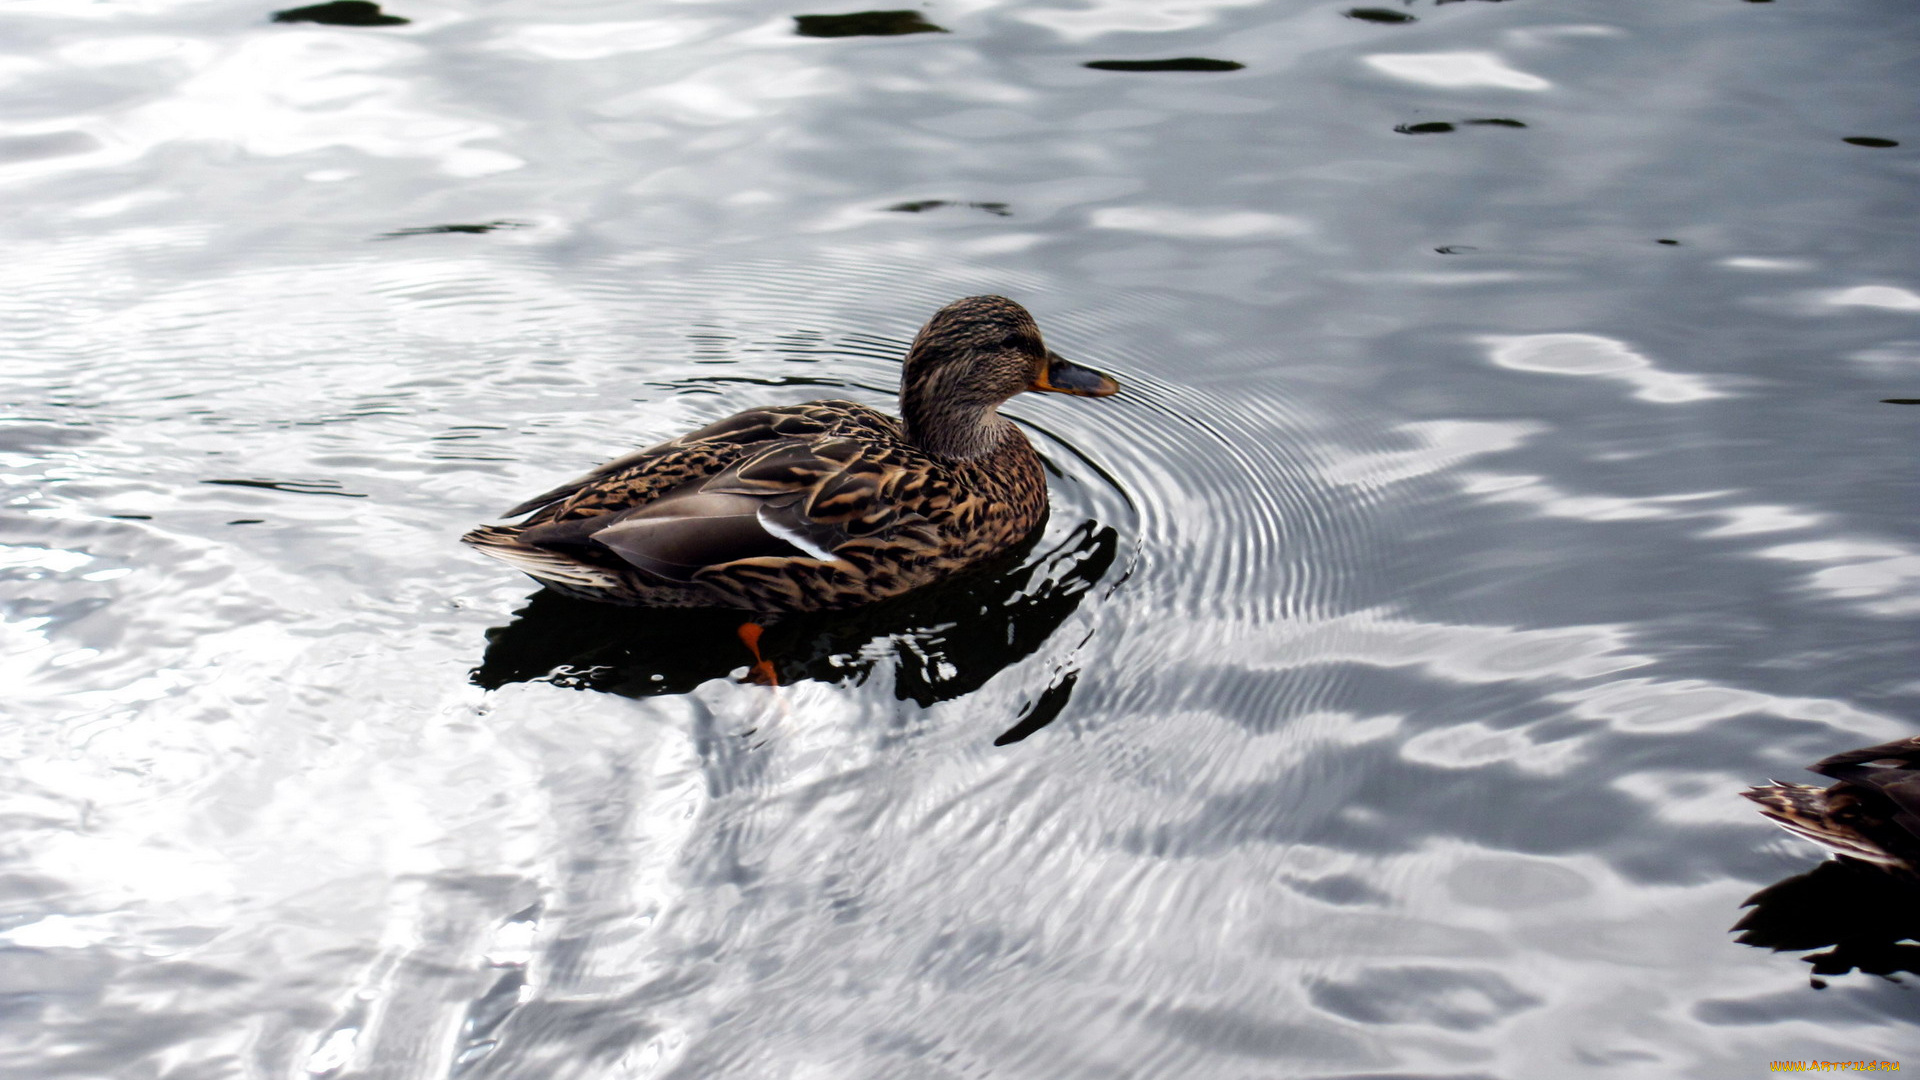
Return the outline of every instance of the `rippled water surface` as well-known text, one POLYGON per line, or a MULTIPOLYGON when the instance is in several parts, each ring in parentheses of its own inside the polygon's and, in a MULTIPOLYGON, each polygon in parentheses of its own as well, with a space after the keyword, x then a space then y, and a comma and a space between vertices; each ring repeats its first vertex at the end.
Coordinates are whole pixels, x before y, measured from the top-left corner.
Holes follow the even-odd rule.
POLYGON ((405 25, 273 23, 271 7, 220 0, 17 0, 1 9, 0 401, 0 643, 0 1070, 8 1077, 1020 1078, 1749 1077, 1777 1059, 1913 1059, 1920 1004, 1910 984, 1816 959, 1815 932, 1777 953, 1729 934, 1748 895, 1814 868, 1819 851, 1768 826, 1736 793, 1831 753, 1914 732, 1920 565, 1912 460, 1920 383, 1918 14, 1895 0, 1464 0, 1358 9, 1302 0, 942 0, 915 10, 943 33, 802 37, 792 16, 848 9, 717 2, 393 3, 405 25), (1054 472, 1052 521, 1030 548, 986 574, 881 610, 775 626, 779 691, 743 682, 747 660, 726 625, 569 603, 458 546, 459 532, 590 464, 750 405, 830 396, 887 404, 905 342, 939 304, 984 291, 1027 303, 1057 350, 1120 376, 1122 396, 1012 402, 1054 472), (1168 71, 1090 61, 1227 60, 1168 71))

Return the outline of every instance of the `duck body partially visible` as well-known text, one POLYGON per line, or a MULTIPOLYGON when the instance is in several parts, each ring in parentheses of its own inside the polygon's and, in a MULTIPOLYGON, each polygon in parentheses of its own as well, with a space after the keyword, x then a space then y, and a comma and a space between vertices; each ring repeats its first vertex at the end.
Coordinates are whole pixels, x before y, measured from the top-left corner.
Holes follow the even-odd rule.
POLYGON ((1810 785, 1776 782, 1741 793, 1758 804, 1762 813, 1788 831, 1825 847, 1843 858, 1877 866, 1903 878, 1920 882, 1920 736, 1829 756, 1808 768, 1838 781, 1825 789, 1810 785))
POLYGON ((1002 297, 973 297, 942 308, 917 337, 903 368, 900 419, 848 400, 751 409, 617 460, 510 509, 504 517, 530 516, 518 525, 481 526, 462 540, 569 595, 608 602, 657 607, 724 607, 762 613, 830 610, 883 600, 949 576, 1014 546, 1043 524, 1048 509, 1044 470, 1022 431, 995 411, 1002 401, 1028 389, 1101 397, 1118 389, 1113 380, 1047 352, 1026 309, 1002 297))

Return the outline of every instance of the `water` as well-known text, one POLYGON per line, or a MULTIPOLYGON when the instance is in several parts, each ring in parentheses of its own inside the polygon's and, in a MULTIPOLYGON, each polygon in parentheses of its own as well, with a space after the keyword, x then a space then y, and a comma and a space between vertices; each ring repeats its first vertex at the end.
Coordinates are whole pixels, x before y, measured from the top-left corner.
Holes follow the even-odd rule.
POLYGON ((920 10, 947 34, 812 39, 764 4, 394 4, 406 26, 273 24, 264 5, 152 2, 9 4, 0 285, 5 858, 0 884, 0 1072, 17 1077, 1008 1077, 1748 1077, 1780 1059, 1897 1060, 1916 1043, 1910 986, 1859 971, 1733 940, 1748 895, 1814 868, 1819 852, 1765 824, 1736 793, 1830 753, 1913 732, 1920 567, 1910 441, 1920 375, 1912 9, 1908 5, 1534 0, 1405 5, 1392 23, 1324 3, 940 3, 920 10), (1119 375, 1127 392, 1101 401, 1025 398, 1012 406, 1056 472, 1046 534, 989 578, 873 613, 774 628, 783 691, 751 686, 726 628, 561 605, 454 542, 463 529, 589 464, 749 405, 840 395, 885 404, 905 342, 940 303, 988 290, 1026 302, 1058 351, 1119 375), (1087 61, 1231 60, 1228 71, 1096 71, 1087 61))

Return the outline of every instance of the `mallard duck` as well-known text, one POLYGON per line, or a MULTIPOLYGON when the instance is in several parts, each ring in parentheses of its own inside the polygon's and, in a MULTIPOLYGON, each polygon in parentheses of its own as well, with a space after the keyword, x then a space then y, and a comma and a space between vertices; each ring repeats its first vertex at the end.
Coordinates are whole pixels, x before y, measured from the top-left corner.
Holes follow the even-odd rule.
POLYGON ((995 411, 1003 402, 1028 389, 1100 398, 1118 391, 1118 383, 1100 372, 1068 362, 1046 348, 1033 318, 1019 303, 996 295, 959 299, 937 312, 919 333, 904 358, 898 419, 856 402, 833 400, 747 410, 672 440, 629 454, 511 508, 503 517, 531 516, 518 525, 476 527, 461 539, 559 591, 587 599, 653 607, 716 607, 770 613, 840 609, 893 597, 959 571, 1016 545, 1043 524, 1047 508, 1046 482, 1039 459, 1018 427, 995 411))
POLYGON ((1762 813, 1792 833, 1815 842, 1848 859, 1874 864, 1903 876, 1920 877, 1920 736, 1829 756, 1809 768, 1839 781, 1828 788, 1776 782, 1741 793, 1758 804, 1762 813))

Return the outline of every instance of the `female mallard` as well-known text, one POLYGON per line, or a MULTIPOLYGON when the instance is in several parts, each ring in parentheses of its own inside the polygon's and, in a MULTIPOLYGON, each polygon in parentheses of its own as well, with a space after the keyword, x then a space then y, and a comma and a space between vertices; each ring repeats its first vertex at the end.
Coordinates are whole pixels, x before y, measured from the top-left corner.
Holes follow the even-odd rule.
POLYGON ((1839 781, 1828 788, 1776 782, 1741 793, 1760 805, 1761 812, 1789 831, 1828 848, 1843 857, 1874 864, 1902 876, 1920 878, 1920 736, 1829 756, 1809 769, 1839 781))
POLYGON ((1046 483, 1039 459, 1018 427, 995 412, 1000 404, 1027 389, 1101 397, 1119 389, 1114 379, 1051 354, 1029 312, 1005 297, 979 295, 945 306, 922 328, 904 360, 898 419, 857 403, 833 400, 748 410, 668 442, 622 457, 511 509, 505 516, 533 515, 520 525, 476 527, 463 541, 564 593, 607 602, 664 607, 726 607, 766 613, 835 609, 881 600, 935 581, 1005 550, 1031 534, 1046 518, 1046 483))

